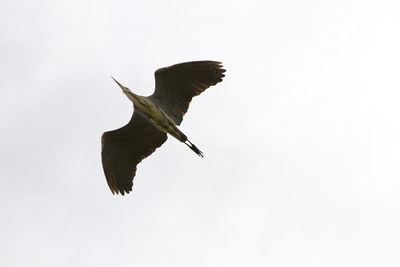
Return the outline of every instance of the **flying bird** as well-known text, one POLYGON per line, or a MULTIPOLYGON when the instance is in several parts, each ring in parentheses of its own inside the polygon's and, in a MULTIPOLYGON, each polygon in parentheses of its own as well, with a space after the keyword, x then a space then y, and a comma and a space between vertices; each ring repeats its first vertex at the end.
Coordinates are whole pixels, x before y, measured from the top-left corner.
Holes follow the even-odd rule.
POLYGON ((155 92, 150 96, 146 97, 135 94, 112 77, 125 94, 133 103, 134 111, 130 121, 121 128, 103 133, 101 138, 102 148, 102 163, 107 182, 113 194, 123 194, 128 193, 132 190, 133 182, 137 166, 142 160, 150 155, 167 140, 167 133, 186 145, 199 156, 203 157, 203 153, 192 143, 188 139, 186 135, 178 129, 193 97, 200 94, 209 87, 221 82, 225 72, 221 62, 211 61, 195 61, 182 63, 159 69, 155 73, 155 92))

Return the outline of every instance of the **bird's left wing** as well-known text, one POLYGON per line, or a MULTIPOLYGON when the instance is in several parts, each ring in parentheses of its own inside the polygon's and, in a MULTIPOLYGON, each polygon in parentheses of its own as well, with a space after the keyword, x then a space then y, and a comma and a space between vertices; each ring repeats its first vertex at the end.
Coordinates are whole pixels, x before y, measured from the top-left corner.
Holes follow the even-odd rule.
POLYGON ((184 115, 187 111, 192 98, 200 94, 209 87, 221 82, 224 75, 225 69, 222 68, 222 63, 214 61, 196 61, 190 62, 182 63, 159 69, 155 73, 155 92, 148 98, 151 100, 164 110, 174 121, 178 126, 181 123, 184 115))
POLYGON ((109 186, 113 194, 118 193, 124 194, 132 191, 133 181, 136 171, 136 166, 145 158, 150 155, 167 140, 167 135, 157 129, 138 114, 135 111, 131 120, 128 124, 121 128, 116 130, 103 133, 102 138, 102 159, 103 169, 109 186))

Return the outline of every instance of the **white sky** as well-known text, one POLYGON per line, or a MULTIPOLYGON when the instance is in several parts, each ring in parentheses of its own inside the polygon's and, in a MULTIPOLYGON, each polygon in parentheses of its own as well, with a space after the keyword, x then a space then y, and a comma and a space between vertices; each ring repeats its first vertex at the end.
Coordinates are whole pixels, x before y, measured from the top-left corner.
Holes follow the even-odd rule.
POLYGON ((0 266, 86 266, 231 266, 400 266, 400 119, 399 93, 400 53, 400 2, 396 1, 157 1, 19 1, 4 0, 0 2, 0 213, 0 266), (186 61, 203 59, 222 61, 227 71, 225 81, 194 100, 181 128, 205 154, 204 160, 198 157, 184 145, 171 138, 149 158, 139 165, 133 192, 127 196, 113 196, 107 186, 100 162, 100 137, 102 132, 119 128, 130 119, 132 105, 111 79, 110 74, 139 94, 150 95, 154 89, 153 73, 155 69, 186 61))

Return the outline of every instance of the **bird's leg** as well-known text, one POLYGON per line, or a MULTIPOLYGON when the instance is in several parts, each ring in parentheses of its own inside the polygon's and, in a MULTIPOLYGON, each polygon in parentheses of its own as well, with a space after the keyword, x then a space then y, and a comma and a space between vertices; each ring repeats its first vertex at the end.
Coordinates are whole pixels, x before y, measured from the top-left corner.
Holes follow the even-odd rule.
POLYGON ((192 150, 198 155, 201 157, 205 157, 203 155, 203 152, 198 149, 195 145, 188 140, 187 139, 184 143, 192 150))

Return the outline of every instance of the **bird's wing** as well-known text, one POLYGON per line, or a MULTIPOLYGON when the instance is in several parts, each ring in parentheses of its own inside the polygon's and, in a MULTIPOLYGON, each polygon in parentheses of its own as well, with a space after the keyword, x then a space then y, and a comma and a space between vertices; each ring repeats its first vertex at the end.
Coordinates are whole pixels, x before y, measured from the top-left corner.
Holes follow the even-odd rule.
POLYGON ((118 193, 124 194, 132 191, 133 181, 136 171, 136 167, 138 163, 151 154, 167 140, 167 135, 157 129, 147 121, 135 112, 134 113, 131 120, 128 124, 121 128, 116 130, 103 133, 102 138, 102 159, 103 169, 109 186, 113 194, 118 193))
POLYGON ((225 71, 222 67, 222 63, 213 61, 196 61, 194 62, 190 62, 178 64, 169 67, 158 69, 155 73, 155 93, 148 97, 164 110, 174 121, 179 126, 187 109, 193 97, 198 95, 211 86, 221 82, 225 71))

